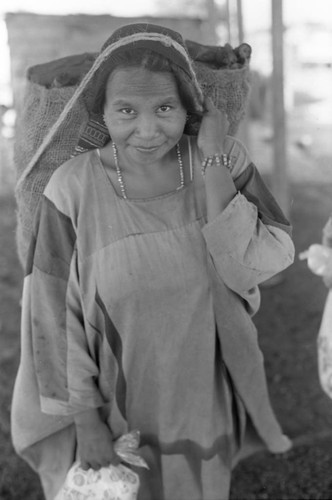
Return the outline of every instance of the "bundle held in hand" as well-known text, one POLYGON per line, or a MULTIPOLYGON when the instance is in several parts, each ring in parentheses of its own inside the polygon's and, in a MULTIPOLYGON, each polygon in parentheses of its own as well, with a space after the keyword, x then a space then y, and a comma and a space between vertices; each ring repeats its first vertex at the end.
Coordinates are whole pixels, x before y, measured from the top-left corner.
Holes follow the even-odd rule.
MULTIPOLYGON (((17 172, 16 196, 18 209, 17 234, 17 243, 20 260, 24 264, 31 235, 33 218, 41 196, 45 187, 54 171, 73 155, 93 147, 102 147, 109 139, 107 130, 99 117, 89 115, 84 96, 84 89, 96 67, 102 63, 98 59, 103 56, 89 53, 67 57, 32 67, 28 70, 25 95, 22 108, 18 115, 14 151, 14 159, 17 172)), ((230 45, 220 46, 206 46, 190 41, 186 41, 187 48, 194 62, 194 68, 204 95, 211 97, 216 106, 227 114, 230 126, 229 134, 234 135, 244 115, 249 89, 249 73, 248 68, 251 52, 250 45, 243 44, 234 49, 230 45)))
MULTIPOLYGON (((75 462, 68 472, 65 483, 54 500, 73 500, 77 499, 98 500, 136 500, 140 484, 139 475, 128 467, 122 464, 116 466, 110 465, 97 470, 90 469, 85 471, 80 467, 79 462, 75 462)), ((140 457, 137 453, 139 442, 139 431, 133 431, 120 437, 114 444, 114 449, 118 456, 125 462, 133 466, 148 468, 144 459, 140 457)))

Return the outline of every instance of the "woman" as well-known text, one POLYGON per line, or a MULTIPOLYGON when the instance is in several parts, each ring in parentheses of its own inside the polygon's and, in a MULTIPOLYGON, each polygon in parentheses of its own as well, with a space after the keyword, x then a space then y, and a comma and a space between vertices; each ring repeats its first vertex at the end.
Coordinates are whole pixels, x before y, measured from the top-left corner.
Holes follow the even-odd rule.
POLYGON ((289 225, 239 140, 227 136, 227 120, 209 99, 204 99, 181 35, 161 26, 135 24, 118 29, 101 49, 106 58, 86 88, 85 97, 91 113, 102 113, 111 138, 105 147, 73 157, 55 172, 45 191, 37 220, 25 281, 22 324, 22 360, 16 383, 13 405, 13 440, 17 450, 40 474, 47 498, 54 498, 76 453, 83 467, 96 469, 116 461, 112 441, 130 429, 141 431, 141 452, 151 469, 141 474, 140 500, 219 500, 228 498, 232 465, 248 452, 264 447, 274 452, 287 451, 291 442, 282 434, 269 403, 262 358, 251 316, 259 308, 258 284, 291 265, 294 252, 289 225), (200 129, 197 137, 185 134, 195 123, 200 129), (30 399, 24 399, 29 383, 30 399))

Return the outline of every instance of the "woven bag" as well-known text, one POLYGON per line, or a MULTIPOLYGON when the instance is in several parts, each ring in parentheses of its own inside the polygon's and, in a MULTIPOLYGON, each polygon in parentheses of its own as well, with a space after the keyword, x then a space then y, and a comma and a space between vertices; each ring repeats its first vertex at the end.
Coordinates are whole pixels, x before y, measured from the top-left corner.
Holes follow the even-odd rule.
POLYGON ((24 266, 30 240, 34 215, 41 196, 54 170, 71 157, 84 127, 88 120, 88 113, 79 100, 68 114, 65 127, 60 127, 52 139, 50 146, 44 150, 36 162, 29 175, 23 178, 25 170, 42 144, 45 137, 56 121, 68 100, 72 97, 76 88, 68 87, 47 89, 34 83, 27 82, 23 107, 21 112, 18 116, 16 128, 14 150, 14 160, 18 181, 16 187, 17 215, 17 247, 20 260, 24 266))
MULTIPOLYGON (((72 56, 29 68, 27 72, 25 92, 22 108, 18 114, 14 147, 14 162, 17 174, 16 194, 17 206, 17 248, 20 261, 24 267, 30 240, 34 215, 41 196, 52 174, 57 168, 71 157, 94 147, 102 147, 109 139, 105 126, 95 117, 89 116, 81 90, 84 86, 84 80, 92 69, 92 61, 96 60, 94 54, 72 56), (64 69, 68 67, 69 61, 71 70, 69 76, 64 69)), ((231 68, 224 61, 224 67, 218 69, 208 62, 206 54, 222 50, 222 47, 203 46, 194 42, 188 42, 192 50, 200 48, 200 53, 193 64, 204 95, 211 97, 215 105, 227 114, 230 126, 229 134, 234 135, 244 115, 250 87, 249 80, 248 59, 241 65, 234 61, 234 51, 226 44, 223 56, 231 54, 231 68)))

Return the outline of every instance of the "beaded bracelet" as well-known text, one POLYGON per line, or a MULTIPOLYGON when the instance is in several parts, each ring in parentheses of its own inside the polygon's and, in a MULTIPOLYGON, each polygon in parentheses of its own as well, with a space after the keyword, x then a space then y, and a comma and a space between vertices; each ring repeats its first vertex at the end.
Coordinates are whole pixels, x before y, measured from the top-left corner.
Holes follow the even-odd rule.
POLYGON ((224 166, 229 169, 231 168, 231 161, 230 157, 226 154, 216 154, 208 156, 203 160, 201 167, 203 177, 204 176, 207 168, 211 167, 215 162, 216 167, 219 167, 224 166))

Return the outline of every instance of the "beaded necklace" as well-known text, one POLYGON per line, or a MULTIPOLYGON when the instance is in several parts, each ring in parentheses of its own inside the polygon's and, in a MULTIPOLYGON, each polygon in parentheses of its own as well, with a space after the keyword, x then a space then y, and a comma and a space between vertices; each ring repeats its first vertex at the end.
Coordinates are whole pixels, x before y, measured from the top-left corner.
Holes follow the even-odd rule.
MULTIPOLYGON (((119 164, 118 157, 118 153, 117 148, 114 142, 112 142, 113 153, 115 166, 116 167, 117 177, 120 187, 121 193, 123 198, 127 199, 126 189, 121 169, 119 164)), ((180 191, 184 186, 184 177, 183 162, 179 143, 176 146, 176 150, 179 168, 180 181, 180 185, 175 189, 180 191)))

